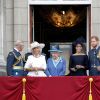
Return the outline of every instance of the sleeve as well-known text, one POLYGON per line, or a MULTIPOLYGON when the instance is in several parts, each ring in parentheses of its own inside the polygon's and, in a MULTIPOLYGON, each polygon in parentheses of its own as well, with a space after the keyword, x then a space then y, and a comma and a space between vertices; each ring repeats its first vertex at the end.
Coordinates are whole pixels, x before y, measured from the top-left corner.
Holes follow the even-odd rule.
POLYGON ((45 56, 43 56, 43 66, 42 66, 44 69, 45 71, 47 67, 46 63, 45 56))
POLYGON ((45 71, 45 73, 47 76, 51 76, 51 75, 49 71, 49 63, 50 59, 48 59, 47 62, 47 67, 45 71))
POLYGON ((7 75, 10 76, 12 75, 12 71, 15 58, 12 52, 10 52, 7 57, 7 75))
POLYGON ((65 59, 61 60, 63 61, 63 65, 62 66, 63 68, 59 75, 60 76, 64 76, 66 71, 66 60, 65 59))
POLYGON ((33 67, 31 65, 31 60, 30 56, 29 56, 26 62, 24 67, 25 69, 33 67))
POLYGON ((72 56, 70 56, 69 63, 69 71, 71 67, 72 69, 74 65, 73 64, 72 56))
POLYGON ((90 56, 90 52, 88 52, 88 69, 90 69, 91 65, 90 56))
POLYGON ((25 54, 23 58, 24 63, 26 63, 27 59, 27 54, 25 54))
POLYGON ((84 62, 86 69, 89 69, 89 63, 88 56, 86 54, 84 62))
POLYGON ((97 56, 98 64, 96 65, 100 66, 100 46, 97 54, 98 58, 97 56))

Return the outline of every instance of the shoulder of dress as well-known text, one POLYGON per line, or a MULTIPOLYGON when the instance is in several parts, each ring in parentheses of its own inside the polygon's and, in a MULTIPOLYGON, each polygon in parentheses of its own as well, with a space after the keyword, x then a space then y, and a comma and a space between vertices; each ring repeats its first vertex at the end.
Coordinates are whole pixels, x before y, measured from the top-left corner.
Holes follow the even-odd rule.
POLYGON ((73 54, 70 56, 76 56, 78 54, 73 54))
POLYGON ((73 56, 78 56, 87 55, 84 53, 80 53, 82 54, 73 54, 73 56))
POLYGON ((86 56, 86 54, 84 53, 80 54, 86 56))
POLYGON ((29 55, 28 58, 29 59, 33 58, 33 55, 29 55))
POLYGON ((71 54, 70 57, 71 58, 75 55, 71 54))
POLYGON ((61 62, 62 61, 66 62, 66 59, 65 58, 61 58, 61 62))
POLYGON ((65 58, 64 57, 60 57, 61 60, 65 60, 65 58))
POLYGON ((43 55, 39 56, 42 57, 46 57, 43 55))
POLYGON ((85 58, 88 58, 90 56, 86 55, 85 54, 85 58))
POLYGON ((47 61, 53 60, 52 59, 52 58, 48 58, 47 61))

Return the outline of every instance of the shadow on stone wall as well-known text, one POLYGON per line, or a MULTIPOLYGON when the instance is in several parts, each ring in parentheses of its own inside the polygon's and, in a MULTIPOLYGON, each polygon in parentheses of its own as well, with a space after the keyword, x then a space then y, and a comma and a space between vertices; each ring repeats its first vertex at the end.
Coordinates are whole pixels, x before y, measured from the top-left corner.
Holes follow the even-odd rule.
POLYGON ((0 76, 7 76, 6 67, 7 66, 0 66, 0 76))

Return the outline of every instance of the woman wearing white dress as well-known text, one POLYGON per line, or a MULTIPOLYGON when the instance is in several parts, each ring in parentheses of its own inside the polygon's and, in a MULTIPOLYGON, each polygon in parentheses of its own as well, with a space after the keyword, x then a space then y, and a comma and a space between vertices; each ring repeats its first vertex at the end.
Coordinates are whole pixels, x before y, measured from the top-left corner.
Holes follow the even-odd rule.
POLYGON ((33 42, 31 45, 32 55, 29 56, 24 68, 26 68, 24 69, 28 71, 27 77, 28 76, 40 77, 44 77, 47 75, 43 72, 46 70, 46 63, 45 56, 41 54, 42 47, 43 49, 45 45, 44 44, 40 44, 37 42, 33 42))

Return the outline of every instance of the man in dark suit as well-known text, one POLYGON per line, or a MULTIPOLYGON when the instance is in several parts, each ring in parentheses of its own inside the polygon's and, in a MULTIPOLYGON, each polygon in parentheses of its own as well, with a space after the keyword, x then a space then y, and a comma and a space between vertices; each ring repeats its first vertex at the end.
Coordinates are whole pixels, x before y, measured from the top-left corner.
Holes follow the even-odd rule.
POLYGON ((10 76, 23 76, 24 74, 23 63, 23 59, 21 54, 21 50, 22 51, 24 47, 23 42, 18 40, 17 42, 16 40, 15 47, 11 52, 10 51, 7 57, 7 75, 10 76))
POLYGON ((99 39, 97 36, 92 36, 91 39, 91 48, 88 55, 89 57, 89 65, 90 69, 89 70, 89 74, 93 76, 93 75, 98 76, 96 75, 100 75, 100 52, 99 39))

